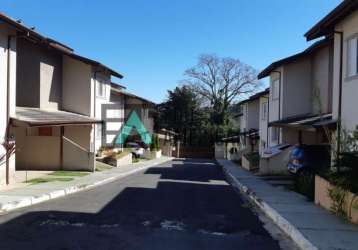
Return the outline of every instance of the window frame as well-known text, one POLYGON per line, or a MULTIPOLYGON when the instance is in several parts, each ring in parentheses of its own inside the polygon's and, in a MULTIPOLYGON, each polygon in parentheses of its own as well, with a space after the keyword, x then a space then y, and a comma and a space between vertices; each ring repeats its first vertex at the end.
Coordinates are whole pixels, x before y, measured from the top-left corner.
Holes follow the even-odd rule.
POLYGON ((278 100, 280 97, 280 79, 278 78, 276 79, 274 79, 271 84, 272 85, 272 89, 271 100, 278 100), (275 96, 275 92, 277 95, 278 96, 275 96), (277 86, 274 85, 277 84, 277 86), (277 90, 277 93, 276 92, 277 90))
POLYGON ((96 82, 96 97, 105 98, 106 98, 106 85, 104 81, 100 79, 97 79, 96 82), (101 95, 100 92, 100 88, 101 90, 101 95))
POLYGON ((268 102, 266 101, 264 102, 262 102, 262 111, 263 111, 262 113, 261 120, 265 121, 267 120, 268 106, 268 102))
POLYGON ((349 78, 353 78, 358 76, 358 34, 356 34, 352 36, 348 38, 347 37, 346 44, 346 64, 347 62, 346 69, 346 77, 349 78), (351 41, 355 41, 355 53, 352 54, 350 53, 351 49, 351 41), (350 72, 351 68, 351 60, 352 56, 353 56, 355 67, 353 67, 354 73, 352 73, 350 72))

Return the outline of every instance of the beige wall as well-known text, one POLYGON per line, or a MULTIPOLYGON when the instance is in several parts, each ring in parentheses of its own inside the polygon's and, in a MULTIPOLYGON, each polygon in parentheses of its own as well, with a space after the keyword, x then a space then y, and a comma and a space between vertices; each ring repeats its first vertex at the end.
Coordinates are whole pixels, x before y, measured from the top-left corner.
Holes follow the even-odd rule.
MULTIPOLYGON (((10 43, 10 51, 8 51, 8 35, 16 35, 15 31, 9 28, 4 24, 0 24, 0 156, 5 155, 6 151, 2 144, 5 141, 7 125, 8 127, 6 114, 7 110, 7 91, 8 67, 10 67, 10 71, 9 80, 10 80, 9 99, 10 102, 9 107, 10 115, 13 115, 15 112, 16 90, 16 57, 17 51, 15 38, 11 38, 10 43), (10 65, 8 65, 8 54, 10 57, 10 65)), ((2 161, 0 164, 0 185, 6 185, 6 162, 2 161)), ((10 159, 9 163, 10 183, 14 177, 15 161, 15 154, 13 154, 10 159)))
MULTIPOLYGON (((351 15, 344 19, 341 23, 337 25, 335 29, 338 31, 343 31, 344 35, 343 52, 343 73, 342 96, 342 127, 345 129, 350 130, 354 129, 357 124, 358 126, 358 111, 357 104, 358 82, 358 77, 347 77, 347 41, 350 37, 358 35, 358 11, 354 11, 351 15)), ((339 87, 339 72, 340 66, 339 62, 340 58, 340 35, 335 33, 334 46, 334 73, 333 80, 334 78, 333 97, 333 112, 334 118, 338 118, 338 109, 339 87)))
POLYGON ((19 37, 17 46, 18 50, 17 57, 18 62, 17 69, 17 106, 38 107, 44 109, 60 109, 62 104, 62 55, 55 51, 33 43, 19 37))
POLYGON ((312 90, 313 97, 312 106, 313 113, 318 114, 323 113, 323 114, 332 112, 332 96, 333 80, 332 82, 333 74, 333 46, 331 45, 323 48, 317 51, 312 57, 312 80, 313 92, 312 90))
POLYGON ((91 66, 77 60, 75 60, 67 56, 63 56, 63 83, 62 87, 63 97, 63 108, 64 110, 81 114, 91 116, 91 66))
POLYGON ((312 112, 312 96, 311 73, 311 63, 310 58, 305 57, 294 62, 288 64, 284 66, 285 70, 283 75, 282 94, 283 95, 282 102, 282 114, 281 118, 283 118, 310 113, 312 112))

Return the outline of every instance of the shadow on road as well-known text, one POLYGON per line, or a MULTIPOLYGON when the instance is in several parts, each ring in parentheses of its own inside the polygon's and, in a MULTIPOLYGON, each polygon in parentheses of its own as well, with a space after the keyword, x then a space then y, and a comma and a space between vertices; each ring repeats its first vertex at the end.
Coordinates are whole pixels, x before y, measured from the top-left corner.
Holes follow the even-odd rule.
MULTIPOLYGON (((126 187, 100 211, 96 214, 72 212, 46 211, 28 212, 0 225, 0 249, 156 249, 241 249, 279 249, 278 243, 269 236, 256 216, 242 201, 232 188, 224 182, 222 185, 206 183, 210 180, 224 180, 224 176, 216 165, 203 166, 192 164, 181 166, 174 164, 173 168, 150 168, 145 174, 160 174, 162 178, 174 180, 184 180, 199 181, 203 183, 187 183, 171 181, 158 181, 156 188, 134 187, 126 187)), ((65 202, 69 202, 78 196, 61 200, 65 202)), ((81 193, 85 196, 91 196, 91 191, 81 193)), ((91 197, 95 203, 97 197, 91 197)), ((50 201, 48 207, 53 208, 50 201)))

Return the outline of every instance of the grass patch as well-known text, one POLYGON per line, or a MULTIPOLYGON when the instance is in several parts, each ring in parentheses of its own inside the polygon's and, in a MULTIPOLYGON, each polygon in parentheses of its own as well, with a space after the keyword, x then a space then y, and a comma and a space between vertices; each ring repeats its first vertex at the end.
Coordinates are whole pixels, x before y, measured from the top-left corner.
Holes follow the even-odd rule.
POLYGON ((84 172, 70 171, 56 171, 47 175, 53 176, 68 177, 66 176, 75 177, 80 177, 85 176, 89 174, 88 172, 84 172))
POLYGON ((53 182, 57 181, 66 182, 71 181, 75 178, 66 177, 62 178, 47 178, 43 177, 45 178, 37 178, 29 180, 28 183, 32 184, 30 185, 35 185, 37 184, 53 182))

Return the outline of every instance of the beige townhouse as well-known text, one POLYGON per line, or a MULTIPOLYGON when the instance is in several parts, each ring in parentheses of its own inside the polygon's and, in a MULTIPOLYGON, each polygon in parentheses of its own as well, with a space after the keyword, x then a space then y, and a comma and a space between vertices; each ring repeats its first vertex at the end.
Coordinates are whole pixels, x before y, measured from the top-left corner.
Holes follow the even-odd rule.
MULTIPOLYGON (((333 90, 332 107, 333 119, 340 122, 337 123, 337 130, 341 131, 345 130, 350 131, 354 130, 358 124, 358 110, 357 106, 358 82, 358 1, 345 0, 310 29, 305 35, 308 41, 315 39, 320 39, 323 37, 333 37, 333 90)), ((338 133, 337 142, 339 153, 341 146, 341 140, 340 133, 338 133)))
POLYGON ((238 116, 240 131, 239 135, 227 138, 222 138, 225 143, 225 148, 221 149, 225 152, 225 157, 232 160, 237 160, 241 158, 243 154, 250 152, 261 152, 262 146, 265 142, 266 135, 265 131, 262 135, 261 131, 262 123, 267 122, 268 108, 268 97, 269 89, 260 92, 253 95, 247 99, 242 101, 238 103, 239 109, 239 114, 238 116), (261 138, 261 136, 265 137, 265 138, 261 138))
POLYGON ((5 173, 5 182, 9 184, 11 177, 15 177, 15 170, 56 170, 60 169, 83 170, 94 170, 94 155, 96 132, 94 125, 103 123, 96 113, 100 113, 96 107, 97 96, 103 86, 108 85, 108 96, 110 92, 110 79, 111 75, 121 78, 120 74, 96 61, 78 55, 69 47, 42 35, 5 15, 1 14, 1 38, 5 41, 1 44, 4 48, 4 53, 0 58, 6 72, 0 72, 1 80, 0 84, 5 102, 3 106, 6 112, 1 113, 2 150, 0 154, 3 160, 0 177, 5 173))
POLYGON ((311 144, 315 144, 327 142, 326 134, 322 129, 322 125, 331 123, 332 117, 332 81, 333 59, 333 43, 332 39, 329 38, 318 41, 302 52, 275 62, 270 65, 258 75, 259 80, 265 77, 270 77, 268 136, 267 148, 280 144, 289 144, 293 145, 298 143, 311 144))

